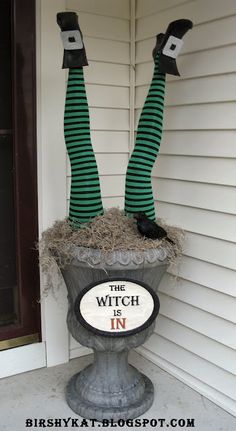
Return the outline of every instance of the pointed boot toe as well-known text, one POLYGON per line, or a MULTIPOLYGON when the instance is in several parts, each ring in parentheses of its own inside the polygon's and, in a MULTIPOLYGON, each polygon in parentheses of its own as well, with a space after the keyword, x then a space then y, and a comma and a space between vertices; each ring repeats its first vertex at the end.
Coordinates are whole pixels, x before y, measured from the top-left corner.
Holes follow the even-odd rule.
POLYGON ((193 23, 187 19, 180 19, 170 23, 161 41, 160 35, 157 36, 157 42, 153 52, 156 56, 159 52, 159 68, 160 72, 173 75, 180 75, 176 63, 176 59, 183 45, 182 37, 193 27, 193 23))

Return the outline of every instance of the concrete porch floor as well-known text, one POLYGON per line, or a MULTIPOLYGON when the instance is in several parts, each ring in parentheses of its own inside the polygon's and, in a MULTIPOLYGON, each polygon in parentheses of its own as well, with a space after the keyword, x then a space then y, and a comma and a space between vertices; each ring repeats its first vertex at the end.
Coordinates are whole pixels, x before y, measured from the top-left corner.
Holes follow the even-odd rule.
MULTIPOLYGON (((78 427, 41 427, 26 427, 26 418, 44 419, 53 418, 79 418, 67 405, 64 396, 64 387, 71 376, 83 368, 92 361, 92 355, 80 358, 71 360, 69 363, 54 367, 41 369, 0 380, 0 431, 20 431, 42 429, 52 430, 65 429, 80 429, 93 430, 91 426, 82 426, 80 421, 78 427)), ((164 426, 161 428, 159 421, 157 426, 152 427, 148 425, 138 429, 171 429, 175 430, 192 429, 196 431, 232 431, 236 429, 236 419, 232 416, 190 388, 136 353, 132 351, 129 362, 149 376, 155 387, 155 398, 153 407, 141 417, 147 419, 154 419, 165 418, 167 424, 171 418, 195 419, 195 427, 164 426)), ((109 430, 114 427, 103 427, 97 423, 94 427, 109 430)), ((124 426, 116 428, 124 430, 137 428, 124 426)))

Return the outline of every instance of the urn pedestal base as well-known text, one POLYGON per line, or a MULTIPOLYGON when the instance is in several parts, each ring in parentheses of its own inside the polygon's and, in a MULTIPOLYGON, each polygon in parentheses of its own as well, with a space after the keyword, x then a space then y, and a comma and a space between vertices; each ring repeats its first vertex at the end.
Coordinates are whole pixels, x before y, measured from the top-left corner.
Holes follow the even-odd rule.
POLYGON ((127 359, 128 351, 116 352, 96 352, 94 362, 82 371, 71 378, 66 389, 66 397, 68 404, 74 412, 87 419, 95 419, 99 421, 106 419, 116 421, 120 419, 126 420, 138 417, 150 408, 153 402, 154 394, 154 390, 152 382, 135 368, 128 364, 127 359))
POLYGON ((167 251, 163 249, 148 250, 144 252, 112 252, 107 262, 101 261, 98 250, 82 251, 78 247, 75 251, 75 258, 62 272, 68 291, 69 309, 67 319, 68 327, 73 337, 83 345, 93 349, 94 353, 94 362, 82 371, 71 378, 66 389, 66 399, 68 404, 74 412, 85 418, 101 421, 105 419, 116 421, 136 418, 149 409, 152 404, 154 396, 154 390, 152 382, 135 368, 128 363, 128 353, 130 349, 138 347, 148 339, 154 330, 155 322, 139 332, 126 336, 113 337, 98 335, 86 328, 77 320, 74 309, 75 302, 79 294, 91 283, 98 282, 108 277, 119 279, 121 277, 145 283, 156 292, 161 279, 167 268, 167 251))

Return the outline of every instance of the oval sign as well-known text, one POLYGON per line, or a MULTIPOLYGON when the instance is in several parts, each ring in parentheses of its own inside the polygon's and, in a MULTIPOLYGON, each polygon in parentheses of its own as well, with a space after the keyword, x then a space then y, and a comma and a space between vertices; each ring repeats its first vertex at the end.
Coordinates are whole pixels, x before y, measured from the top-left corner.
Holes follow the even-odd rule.
POLYGON ((75 304, 75 314, 80 323, 86 328, 97 334, 107 336, 125 336, 134 334, 148 327, 155 319, 158 313, 160 304, 158 297, 155 293, 149 286, 142 282, 124 278, 111 278, 102 280, 98 283, 94 283, 85 288, 77 298, 75 304))

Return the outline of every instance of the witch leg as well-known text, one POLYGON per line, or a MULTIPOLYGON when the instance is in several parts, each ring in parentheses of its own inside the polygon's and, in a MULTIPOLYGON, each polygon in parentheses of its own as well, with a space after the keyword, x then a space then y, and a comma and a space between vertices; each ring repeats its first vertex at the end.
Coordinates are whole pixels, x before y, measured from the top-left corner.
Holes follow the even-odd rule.
POLYGON ((90 134, 90 123, 89 112, 84 79, 83 67, 88 65, 86 53, 83 41, 83 36, 79 25, 77 13, 73 12, 59 12, 57 15, 57 22, 61 30, 61 36, 64 48, 63 63, 62 68, 69 68, 65 106, 64 121, 64 129, 65 141, 71 165, 71 191, 70 196, 69 219, 74 228, 79 228, 81 223, 87 222, 92 218, 103 213, 98 171, 95 157, 92 146, 90 134))
POLYGON ((155 210, 154 203, 151 180, 151 172, 159 151, 162 133, 164 104, 165 86, 165 74, 159 71, 159 55, 157 54, 155 61, 154 73, 147 97, 145 101, 139 121, 134 151, 129 161, 126 176, 125 201, 125 211, 129 214, 140 212, 144 212, 151 220, 155 220, 155 210))
POLYGON ((190 20, 180 19, 170 23, 165 34, 161 33, 157 36, 156 46, 153 51, 153 56, 155 64, 153 77, 145 103, 139 121, 135 146, 134 150, 130 158, 126 174, 125 205, 125 210, 127 214, 131 214, 139 212, 144 212, 149 219, 155 220, 155 210, 151 180, 151 172, 157 156, 159 152, 162 134, 166 72, 173 75, 179 75, 178 69, 176 63, 176 58, 183 44, 182 39, 186 32, 191 29, 193 25, 190 20))
POLYGON ((95 216, 103 213, 103 209, 101 197, 99 177, 96 161, 92 146, 90 134, 90 125, 89 112, 85 87, 84 80, 83 68, 77 68, 69 69, 66 98, 64 120, 64 132, 67 151, 70 159, 71 169, 71 191, 70 198, 69 219, 75 227, 79 227, 78 223, 86 222, 95 216))

